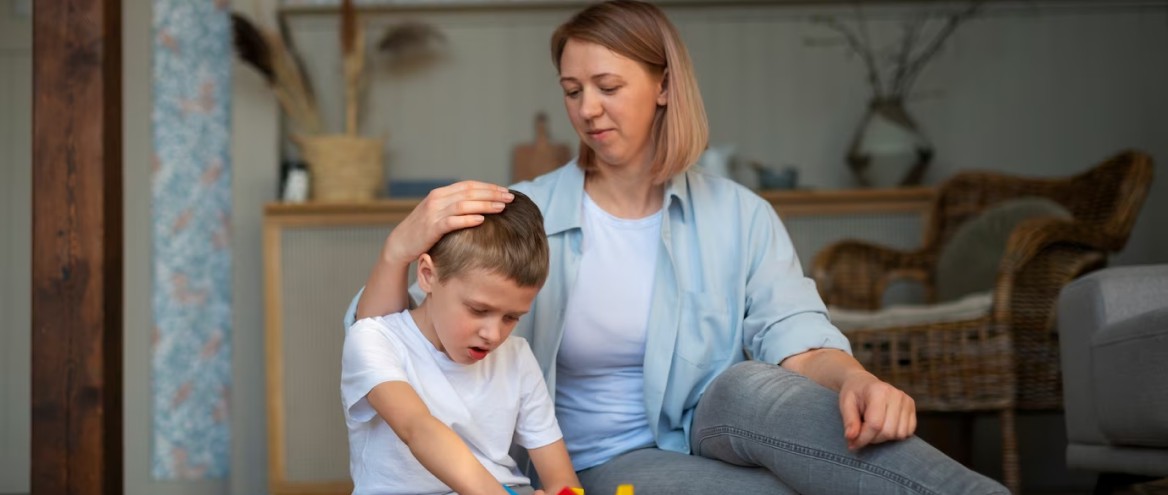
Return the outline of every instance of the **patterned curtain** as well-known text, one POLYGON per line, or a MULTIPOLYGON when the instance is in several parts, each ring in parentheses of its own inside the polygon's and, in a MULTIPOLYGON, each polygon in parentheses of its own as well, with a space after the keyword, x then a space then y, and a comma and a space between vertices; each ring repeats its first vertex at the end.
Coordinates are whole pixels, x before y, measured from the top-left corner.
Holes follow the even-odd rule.
POLYGON ((152 173, 153 327, 151 351, 152 387, 152 475, 157 480, 224 478, 229 475, 230 457, 229 401, 231 382, 232 288, 230 123, 232 47, 228 4, 226 0, 153 0, 153 168, 152 173))

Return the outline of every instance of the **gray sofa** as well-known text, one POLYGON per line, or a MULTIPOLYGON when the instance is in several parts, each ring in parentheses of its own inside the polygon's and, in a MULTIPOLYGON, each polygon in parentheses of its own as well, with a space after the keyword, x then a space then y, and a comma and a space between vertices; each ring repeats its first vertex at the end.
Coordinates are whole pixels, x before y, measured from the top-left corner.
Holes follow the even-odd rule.
POLYGON ((1096 492, 1104 492, 1118 480, 1134 481, 1144 477, 1168 477, 1168 265, 1111 268, 1093 273, 1066 286, 1059 296, 1058 313, 1068 446, 1066 451, 1068 467, 1101 473, 1096 492))

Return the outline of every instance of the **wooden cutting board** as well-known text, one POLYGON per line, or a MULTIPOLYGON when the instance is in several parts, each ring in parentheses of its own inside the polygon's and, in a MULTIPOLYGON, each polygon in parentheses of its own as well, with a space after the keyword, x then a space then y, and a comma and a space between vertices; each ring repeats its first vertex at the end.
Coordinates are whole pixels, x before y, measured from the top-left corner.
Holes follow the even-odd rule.
POLYGON ((547 116, 541 112, 535 115, 535 142, 516 145, 513 150, 511 177, 513 183, 532 179, 550 171, 568 162, 571 158, 570 148, 567 144, 551 142, 547 128, 547 116))

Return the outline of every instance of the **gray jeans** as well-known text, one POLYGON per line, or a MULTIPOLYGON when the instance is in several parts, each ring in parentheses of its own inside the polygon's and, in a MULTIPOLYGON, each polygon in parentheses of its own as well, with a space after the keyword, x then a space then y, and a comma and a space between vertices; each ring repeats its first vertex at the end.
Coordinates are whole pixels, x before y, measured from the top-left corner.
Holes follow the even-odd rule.
POLYGON ((756 362, 744 362, 731 367, 711 383, 698 404, 691 433, 692 456, 650 448, 625 453, 606 463, 577 473, 588 494, 611 495, 619 484, 633 484, 637 495, 698 494, 704 495, 807 494, 1009 494, 1002 485, 959 464, 917 437, 865 447, 857 452, 847 450, 836 393, 779 366, 756 362))

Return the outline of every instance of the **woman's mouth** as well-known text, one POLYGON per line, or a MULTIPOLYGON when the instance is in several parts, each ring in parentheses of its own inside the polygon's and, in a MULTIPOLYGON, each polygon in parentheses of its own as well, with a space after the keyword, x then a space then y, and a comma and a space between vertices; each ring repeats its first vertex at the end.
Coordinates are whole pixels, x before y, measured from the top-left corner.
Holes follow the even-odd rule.
POLYGON ((612 133, 612 129, 605 129, 601 130, 588 131, 588 135, 593 139, 601 139, 608 136, 612 133))
POLYGON ((479 347, 470 347, 468 350, 468 355, 472 360, 478 361, 484 359, 491 350, 479 347))

